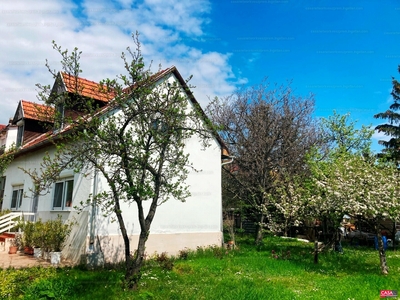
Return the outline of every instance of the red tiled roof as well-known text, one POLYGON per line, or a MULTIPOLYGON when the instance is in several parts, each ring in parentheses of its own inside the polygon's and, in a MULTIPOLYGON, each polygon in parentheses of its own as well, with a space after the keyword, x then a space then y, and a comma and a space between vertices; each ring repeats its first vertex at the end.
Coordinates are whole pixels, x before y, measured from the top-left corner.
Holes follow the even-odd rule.
POLYGON ((30 102, 25 100, 21 100, 21 102, 23 113, 23 117, 29 119, 40 121, 43 121, 52 122, 54 115, 54 108, 44 105, 38 103, 30 102))
MULTIPOLYGON (((74 76, 61 72, 67 91, 72 93, 77 90, 75 86, 77 82, 78 90, 81 90, 81 95, 105 102, 108 102, 115 97, 115 93, 111 92, 107 93, 104 92, 105 87, 103 87, 98 83, 82 78, 74 76)), ((158 72, 150 77, 151 81, 156 82, 169 73, 173 73, 177 78, 185 89, 190 99, 197 107, 204 118, 208 118, 207 117, 190 90, 186 88, 187 86, 185 81, 181 76, 175 66, 174 66, 158 72)), ((58 132, 54 132, 50 131, 42 134, 36 137, 24 145, 20 150, 26 151, 30 151, 29 147, 35 148, 48 143, 49 138, 53 138, 72 129, 73 125, 69 124, 60 131, 58 132)), ((215 131, 214 133, 221 147, 221 155, 229 155, 229 152, 226 146, 218 134, 215 131)), ((124 89, 123 92, 130 93, 135 88, 135 84, 124 89)), ((107 105, 97 112, 97 114, 102 114, 108 109, 107 105)), ((33 103, 33 104, 40 105, 40 104, 33 103)))
POLYGON ((0 131, 4 129, 5 127, 6 129, 6 125, 0 124, 0 131))
POLYGON ((61 72, 62 78, 66 88, 68 92, 73 93, 77 93, 85 97, 91 98, 105 102, 107 102, 114 98, 115 94, 111 91, 107 92, 106 90, 106 86, 102 86, 98 83, 80 77, 76 77, 72 75, 68 74, 64 72, 61 72))

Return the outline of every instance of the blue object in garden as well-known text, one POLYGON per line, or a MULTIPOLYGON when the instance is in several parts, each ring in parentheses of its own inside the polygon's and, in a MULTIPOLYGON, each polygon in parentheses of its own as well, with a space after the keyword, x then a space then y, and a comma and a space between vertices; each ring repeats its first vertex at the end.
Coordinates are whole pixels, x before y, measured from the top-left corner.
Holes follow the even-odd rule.
MULTIPOLYGON (((388 247, 387 240, 386 236, 382 236, 383 246, 384 246, 384 250, 387 250, 388 247)), ((378 240, 377 236, 374 237, 375 246, 375 250, 378 250, 379 249, 378 240)))

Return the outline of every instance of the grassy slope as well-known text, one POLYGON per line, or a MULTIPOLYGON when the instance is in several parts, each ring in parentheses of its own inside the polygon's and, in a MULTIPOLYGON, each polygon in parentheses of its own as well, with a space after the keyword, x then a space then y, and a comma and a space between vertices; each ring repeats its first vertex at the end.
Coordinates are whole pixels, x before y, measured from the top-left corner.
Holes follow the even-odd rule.
POLYGON ((15 290, 8 293, 12 298, 39 299, 43 297, 49 299, 186 299, 296 299, 378 299, 380 289, 400 289, 400 279, 398 275, 400 268, 399 252, 387 251, 390 273, 387 277, 380 275, 378 252, 371 249, 346 247, 343 254, 328 252, 320 255, 319 265, 313 265, 312 244, 277 238, 269 236, 261 247, 256 248, 246 240, 241 241, 237 250, 229 251, 218 248, 212 248, 188 254, 187 258, 173 261, 173 268, 170 260, 149 261, 144 269, 139 291, 129 291, 121 289, 123 276, 123 272, 119 270, 86 271, 77 269, 61 269, 55 270, 33 269, 21 271, 26 275, 16 274, 16 270, 4 270, 0 276, 0 296, 5 296, 4 289, 15 286, 15 290), (9 282, 7 278, 15 278, 14 284, 9 282))

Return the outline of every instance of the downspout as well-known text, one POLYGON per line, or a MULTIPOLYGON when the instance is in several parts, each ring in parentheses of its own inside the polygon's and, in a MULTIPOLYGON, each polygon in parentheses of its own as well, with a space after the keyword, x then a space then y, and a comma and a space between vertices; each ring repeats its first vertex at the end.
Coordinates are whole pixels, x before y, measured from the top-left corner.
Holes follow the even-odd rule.
POLYGON ((96 204, 95 197, 97 194, 97 187, 98 175, 98 171, 96 167, 94 171, 93 185, 92 202, 91 206, 92 208, 90 216, 90 223, 89 242, 89 250, 94 253, 95 233, 95 224, 96 208, 96 204))
MULTIPOLYGON (((233 162, 236 157, 234 156, 229 156, 227 157, 231 160, 226 162, 221 163, 221 167, 225 166, 223 165, 231 164, 233 162)), ((222 234, 223 232, 223 210, 221 206, 221 220, 220 227, 222 234)), ((222 239, 222 243, 224 243, 224 239, 223 241, 222 239)), ((222 194, 222 190, 221 188, 221 192, 222 194)), ((221 194, 221 198, 222 200, 222 196, 221 194)), ((222 207, 222 203, 221 201, 221 205, 222 207)), ((221 180, 222 182, 222 177, 221 180)), ((223 237, 221 238, 223 239, 223 237)))

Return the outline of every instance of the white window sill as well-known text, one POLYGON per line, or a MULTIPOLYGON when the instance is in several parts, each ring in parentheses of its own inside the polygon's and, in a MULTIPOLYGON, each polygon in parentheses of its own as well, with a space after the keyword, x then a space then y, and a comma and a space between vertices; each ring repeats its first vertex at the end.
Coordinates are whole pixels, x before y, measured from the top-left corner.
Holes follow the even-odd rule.
POLYGON ((59 208, 54 208, 50 211, 55 212, 69 212, 73 210, 73 208, 69 208, 69 207, 67 208, 63 208, 65 209, 59 208))

